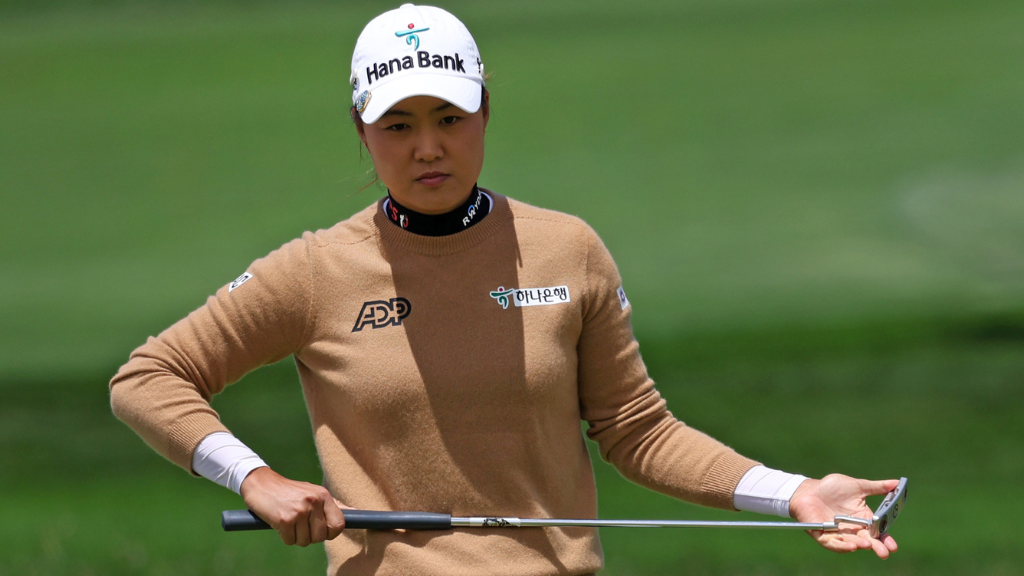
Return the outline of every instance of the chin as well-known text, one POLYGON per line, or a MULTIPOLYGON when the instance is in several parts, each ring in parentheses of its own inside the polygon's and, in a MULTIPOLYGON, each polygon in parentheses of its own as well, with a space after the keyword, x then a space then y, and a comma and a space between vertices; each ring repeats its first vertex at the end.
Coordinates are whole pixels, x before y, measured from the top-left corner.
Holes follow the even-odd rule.
POLYGON ((442 213, 447 212, 455 208, 465 200, 465 196, 472 190, 472 185, 468 186, 466 191, 459 190, 455 185, 450 186, 446 184, 436 188, 422 187, 411 192, 411 198, 416 205, 405 204, 411 209, 425 213, 442 213), (419 206, 418 210, 415 206, 419 206))

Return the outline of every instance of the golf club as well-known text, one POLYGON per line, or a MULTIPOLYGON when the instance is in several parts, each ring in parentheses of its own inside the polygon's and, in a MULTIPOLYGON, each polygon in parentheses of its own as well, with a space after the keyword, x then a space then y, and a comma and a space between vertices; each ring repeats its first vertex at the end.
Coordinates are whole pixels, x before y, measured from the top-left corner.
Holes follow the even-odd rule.
MULTIPOLYGON (((843 523, 856 524, 869 528, 872 535, 876 537, 886 533, 905 505, 907 494, 907 478, 901 478, 895 490, 887 494, 870 519, 848 516, 835 516, 831 522, 815 523, 788 522, 661 520, 540 519, 532 519, 512 517, 455 517, 444 513, 343 510, 347 528, 378 530, 400 529, 421 530, 448 530, 454 528, 563 527, 684 527, 707 528, 769 528, 834 531, 843 523)), ((240 531, 272 529, 269 525, 249 510, 230 510, 222 512, 222 526, 225 531, 240 531)))

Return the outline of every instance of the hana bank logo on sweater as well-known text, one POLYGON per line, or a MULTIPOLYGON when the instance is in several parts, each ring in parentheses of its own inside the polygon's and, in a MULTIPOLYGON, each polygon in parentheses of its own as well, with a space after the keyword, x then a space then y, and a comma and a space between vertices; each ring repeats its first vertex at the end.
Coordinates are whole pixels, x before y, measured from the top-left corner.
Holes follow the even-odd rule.
POLYGON ((490 292, 490 297, 494 298, 504 309, 508 308, 510 301, 517 307, 560 304, 571 302, 568 286, 563 286, 540 288, 526 288, 518 289, 499 286, 497 290, 490 292))
POLYGON ((411 304, 406 298, 396 297, 388 301, 380 300, 364 302, 353 328, 351 332, 358 332, 368 325, 374 329, 390 326, 400 326, 402 322, 411 313, 411 304))

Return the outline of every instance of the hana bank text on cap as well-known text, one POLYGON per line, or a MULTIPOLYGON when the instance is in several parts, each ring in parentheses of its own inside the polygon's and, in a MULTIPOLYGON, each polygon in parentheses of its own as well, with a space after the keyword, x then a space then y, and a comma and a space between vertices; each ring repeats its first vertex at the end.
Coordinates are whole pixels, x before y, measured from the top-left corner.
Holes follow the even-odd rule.
POLYGON ((412 96, 431 96, 443 99, 470 113, 477 112, 481 103, 481 88, 484 84, 483 67, 475 41, 464 24, 447 11, 435 7, 404 4, 400 8, 383 13, 370 21, 359 36, 353 53, 351 83, 353 90, 353 104, 365 123, 372 124, 397 102, 412 96))

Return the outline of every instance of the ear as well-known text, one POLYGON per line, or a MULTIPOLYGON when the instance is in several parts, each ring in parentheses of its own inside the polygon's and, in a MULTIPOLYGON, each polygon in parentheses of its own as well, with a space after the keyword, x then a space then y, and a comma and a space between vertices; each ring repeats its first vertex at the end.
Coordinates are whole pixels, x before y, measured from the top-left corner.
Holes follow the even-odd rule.
POLYGON ((367 144, 365 128, 365 123, 358 119, 355 123, 358 135, 364 147, 368 148, 367 144))

